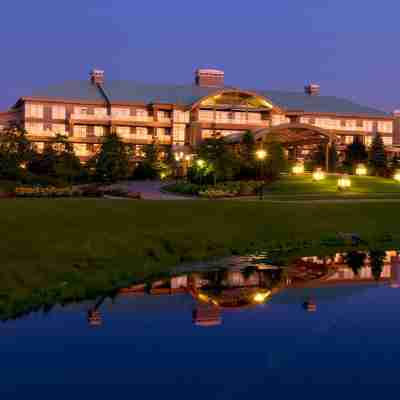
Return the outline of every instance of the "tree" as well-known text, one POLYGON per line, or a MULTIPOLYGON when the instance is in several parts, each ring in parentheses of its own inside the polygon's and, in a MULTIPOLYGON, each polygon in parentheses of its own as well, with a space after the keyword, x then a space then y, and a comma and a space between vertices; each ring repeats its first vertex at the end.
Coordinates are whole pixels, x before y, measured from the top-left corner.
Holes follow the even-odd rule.
POLYGON ((377 132, 372 142, 370 153, 370 163, 376 175, 382 175, 385 171, 387 164, 387 160, 383 141, 381 136, 379 132, 377 132))
POLYGON ((65 136, 57 135, 52 140, 46 143, 42 153, 34 153, 27 165, 28 171, 35 175, 48 178, 50 177, 57 179, 60 183, 67 184, 71 184, 84 176, 84 169, 81 164, 79 158, 75 155, 72 145, 65 136))
POLYGON ((103 182, 114 182, 120 179, 126 178, 128 174, 129 164, 128 153, 125 145, 118 137, 116 133, 108 133, 105 137, 99 152, 95 157, 94 162, 95 174, 95 178, 103 182))
POLYGON ((268 143, 266 147, 267 151, 267 156, 265 160, 265 176, 270 179, 275 179, 279 178, 280 174, 287 166, 287 161, 283 147, 280 142, 274 141, 269 143, 268 143))
POLYGON ((360 142, 356 141, 353 143, 348 145, 346 149, 345 156, 345 163, 350 166, 353 166, 354 164, 361 163, 367 161, 368 157, 368 153, 367 152, 364 144, 360 142))
POLYGON ((200 146, 198 150, 199 158, 205 161, 207 167, 208 175, 211 175, 215 183, 219 180, 228 180, 234 178, 239 173, 240 167, 240 162, 237 156, 233 152, 228 144, 224 140, 223 138, 211 138, 205 140, 200 146))
POLYGON ((381 250, 371 250, 370 253, 370 259, 371 271, 374 278, 377 282, 380 279, 383 267, 385 255, 385 252, 381 250))
POLYGON ((366 254, 362 252, 356 251, 351 251, 347 254, 346 259, 346 261, 348 265, 356 276, 359 274, 359 271, 364 265, 366 257, 366 254))
POLYGON ((336 144, 335 142, 332 142, 329 148, 328 157, 329 155, 329 172, 335 172, 337 167, 338 159, 338 154, 336 144))
POLYGON ((0 179, 11 179, 13 180, 21 178, 25 173, 25 167, 27 162, 31 157, 34 152, 32 144, 26 136, 26 132, 17 126, 13 126, 3 130, 0 136, 0 179))
POLYGON ((256 149, 256 145, 254 135, 249 131, 244 134, 240 146, 240 150, 239 152, 241 165, 240 166, 240 176, 246 178, 255 178, 257 174, 257 168, 255 155, 256 149))

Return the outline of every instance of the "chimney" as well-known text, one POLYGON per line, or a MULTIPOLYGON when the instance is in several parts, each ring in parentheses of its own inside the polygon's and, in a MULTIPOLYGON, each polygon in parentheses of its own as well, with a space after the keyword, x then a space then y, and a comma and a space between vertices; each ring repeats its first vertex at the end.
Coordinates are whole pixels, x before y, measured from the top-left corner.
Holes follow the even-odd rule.
POLYGON ((206 87, 224 87, 224 71, 215 69, 197 69, 195 75, 195 82, 197 86, 206 87))
POLYGON ((305 93, 311 96, 319 95, 320 93, 320 85, 316 84, 309 84, 304 87, 305 93))
POLYGON ((98 85, 102 85, 104 82, 104 72, 103 70, 93 69, 90 73, 90 79, 92 84, 98 85))

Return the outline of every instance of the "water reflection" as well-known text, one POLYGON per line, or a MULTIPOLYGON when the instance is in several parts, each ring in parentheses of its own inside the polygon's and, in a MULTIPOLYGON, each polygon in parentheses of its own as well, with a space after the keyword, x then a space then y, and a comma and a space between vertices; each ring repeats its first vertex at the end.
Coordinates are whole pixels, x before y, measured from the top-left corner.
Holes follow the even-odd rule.
MULTIPOLYGON (((318 301, 308 289, 322 289, 331 287, 364 285, 373 283, 378 284, 386 284, 393 288, 400 288, 400 257, 398 252, 393 250, 389 251, 372 250, 368 251, 353 251, 325 256, 302 257, 295 260, 285 267, 277 266, 262 262, 262 258, 237 257, 233 258, 223 267, 185 273, 152 282, 148 285, 141 283, 120 290, 117 296, 172 296, 180 294, 188 294, 193 298, 192 321, 195 326, 209 327, 220 325, 223 321, 223 314, 232 310, 239 310, 251 307, 270 305, 271 300, 279 294, 296 289, 304 289, 302 297, 299 301, 299 308, 309 312, 318 312, 318 301)), ((103 321, 100 309, 105 299, 101 299, 88 309, 87 318, 90 327, 102 327, 103 321)))

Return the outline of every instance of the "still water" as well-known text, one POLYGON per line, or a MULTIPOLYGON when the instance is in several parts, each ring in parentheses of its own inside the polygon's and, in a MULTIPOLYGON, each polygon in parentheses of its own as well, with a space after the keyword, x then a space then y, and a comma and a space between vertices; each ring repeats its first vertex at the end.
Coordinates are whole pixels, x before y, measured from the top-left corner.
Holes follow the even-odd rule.
POLYGON ((400 381, 398 369, 400 361, 400 260, 396 251, 388 251, 381 254, 335 254, 324 257, 305 257, 294 261, 288 270, 253 259, 237 258, 218 269, 197 270, 154 282, 149 286, 137 285, 124 289, 113 299, 101 299, 63 307, 57 306, 49 313, 37 312, 17 320, 0 324, 0 399, 38 398, 43 399, 103 399, 122 395, 127 398, 224 399, 267 397, 279 393, 280 398, 307 393, 308 398, 320 397, 321 393, 310 390, 320 384, 330 388, 324 398, 346 388, 346 394, 365 398, 373 395, 373 388, 385 388, 387 396, 400 381))

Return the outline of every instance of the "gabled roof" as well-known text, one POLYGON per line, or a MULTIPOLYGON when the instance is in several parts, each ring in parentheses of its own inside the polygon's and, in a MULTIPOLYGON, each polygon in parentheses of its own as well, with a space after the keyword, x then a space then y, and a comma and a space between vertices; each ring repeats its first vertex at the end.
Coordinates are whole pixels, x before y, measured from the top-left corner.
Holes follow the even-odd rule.
MULTIPOLYGON (((255 93, 265 97, 270 100, 277 106, 287 111, 302 111, 306 113, 330 113, 354 115, 389 116, 386 112, 366 106, 360 105, 348 100, 332 96, 311 96, 302 92, 290 92, 271 90, 250 90, 231 87, 218 88, 202 87, 191 85, 146 84, 129 81, 105 81, 103 88, 111 103, 145 103, 174 104, 182 106, 189 106, 205 97, 222 90, 246 91, 255 93)), ((62 84, 50 86, 41 90, 33 91, 30 97, 95 101, 105 101, 98 88, 88 81, 70 81, 62 84)))

